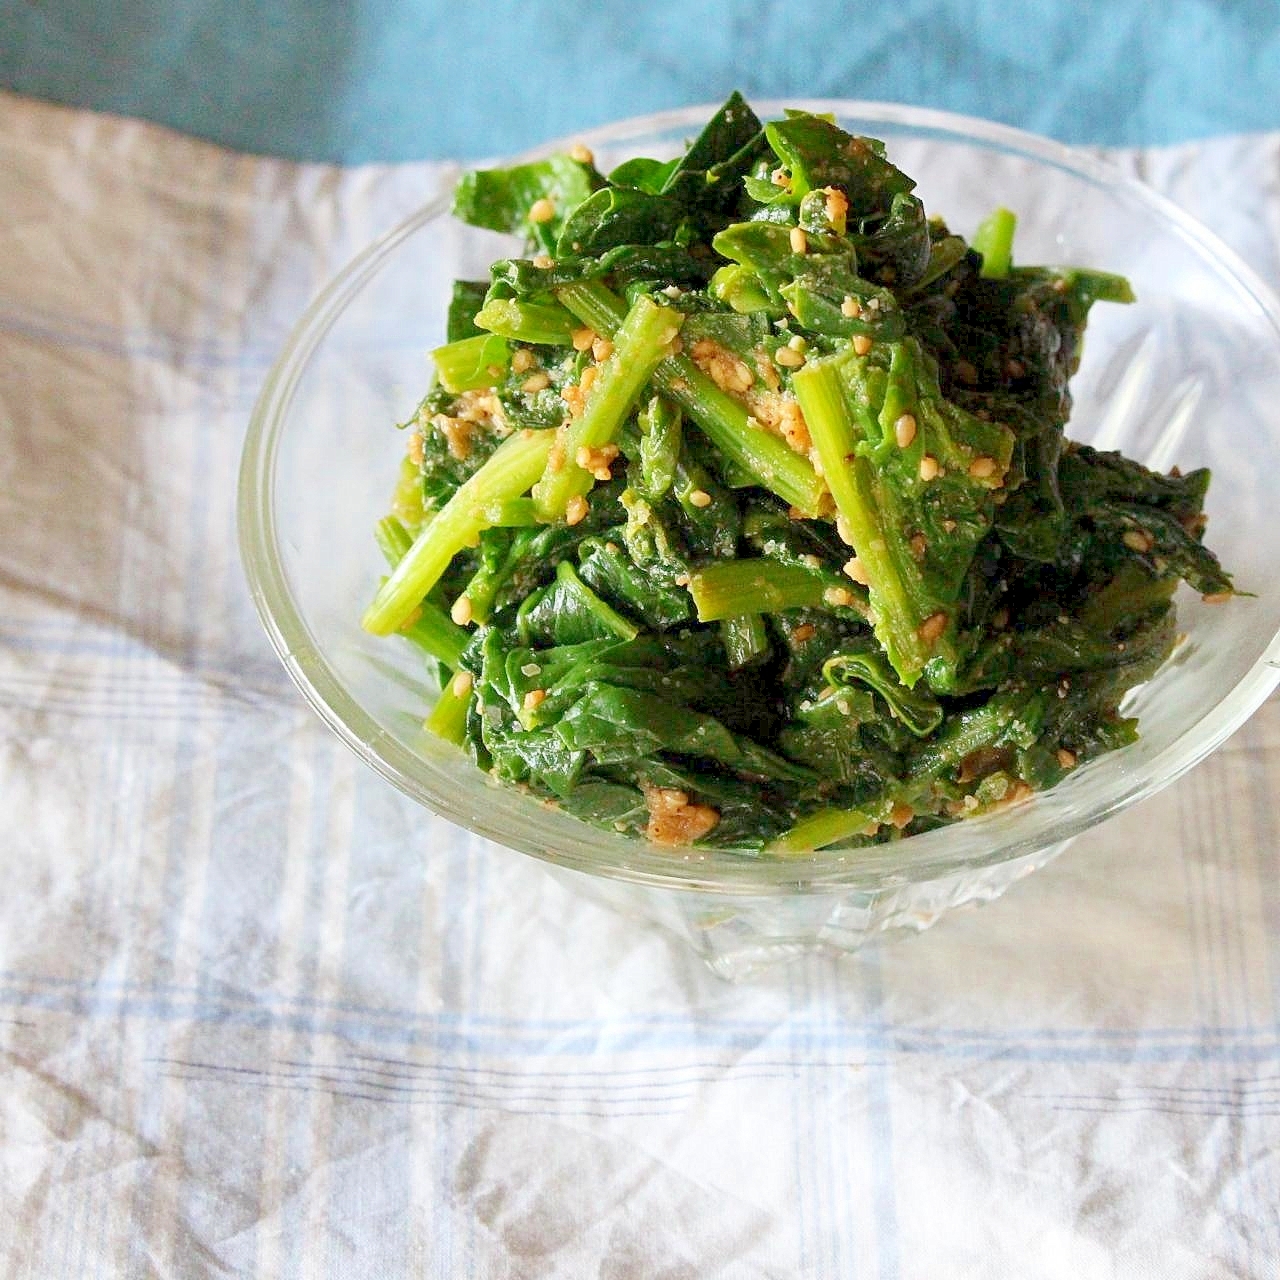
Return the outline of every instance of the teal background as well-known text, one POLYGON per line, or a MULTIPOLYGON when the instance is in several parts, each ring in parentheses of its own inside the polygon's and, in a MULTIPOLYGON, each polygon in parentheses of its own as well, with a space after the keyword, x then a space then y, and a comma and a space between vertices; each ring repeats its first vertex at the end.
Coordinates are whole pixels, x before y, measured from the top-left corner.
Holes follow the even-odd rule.
POLYGON ((438 3, 433 0, 152 0, 0 0, 0 84, 22 93, 153 120, 241 149, 294 158, 350 162, 494 155, 624 116, 723 97, 734 86, 753 97, 837 96, 906 101, 989 117, 1073 142, 1151 145, 1228 132, 1280 128, 1280 0, 1005 0, 900 0, 896 3, 788 4, 775 0, 634 0, 630 3, 438 3))

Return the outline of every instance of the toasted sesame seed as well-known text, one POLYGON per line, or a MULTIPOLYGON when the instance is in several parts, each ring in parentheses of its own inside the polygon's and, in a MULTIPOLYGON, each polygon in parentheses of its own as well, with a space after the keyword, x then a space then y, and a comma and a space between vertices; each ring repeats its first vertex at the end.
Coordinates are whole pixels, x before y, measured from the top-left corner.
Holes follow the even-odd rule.
POLYGON ((598 378, 599 372, 598 367, 592 365, 584 369, 579 380, 579 384, 584 394, 588 394, 598 378))
POLYGON ((853 605, 855 598, 852 592, 842 587, 830 587, 824 590, 823 597, 824 603, 834 607, 848 607, 853 605))
POLYGON ((582 164, 594 164, 594 156, 592 152, 585 144, 578 142, 571 147, 568 153, 570 158, 582 164))
POLYGON ((595 331, 589 327, 584 326, 573 331, 571 337, 572 346, 576 351, 583 352, 590 348, 597 337, 595 331))
POLYGON ((889 821, 896 828, 900 830, 906 827, 915 816, 913 807, 898 801, 893 805, 889 815, 889 821))
POLYGON ((532 264, 535 268, 546 270, 551 268, 554 264, 554 259, 548 254, 542 253, 533 257, 532 264))
POLYGON ((778 348, 774 355, 774 361, 782 367, 790 369, 797 369, 805 364, 806 358, 803 352, 797 350, 789 345, 785 345, 778 348))
POLYGON ((843 514, 838 514, 836 520, 836 527, 837 533, 841 540, 848 546, 853 546, 853 540, 852 531, 847 520, 843 514))
POLYGON ((996 630, 1002 630, 1008 625, 1010 616, 1008 609, 1002 608, 996 611, 992 616, 991 621, 992 628, 996 630))
POLYGON ((450 683, 451 691, 455 697, 461 698, 470 693, 473 683, 472 673, 467 671, 459 671, 453 677, 450 683))
POLYGON ((946 628, 948 619, 945 612, 940 611, 931 615, 923 621, 918 629, 918 636, 927 644, 933 645, 941 636, 946 628))
POLYGON ((927 482, 932 480, 938 476, 940 468, 936 458, 931 455, 925 454, 920 461, 918 471, 920 479, 927 482))
POLYGON ((792 251, 797 254, 806 254, 808 249, 808 238, 804 228, 794 227, 789 232, 789 240, 792 251))
POLYGON ((915 439, 917 432, 917 421, 914 415, 910 413, 904 413, 896 419, 894 426, 895 441, 900 448, 907 448, 915 439))
POLYGON ((978 380, 977 370, 973 364, 965 360, 960 360, 955 363, 954 374, 959 381, 967 385, 974 385, 978 380))
POLYGON ((459 626, 467 626, 473 619, 473 607, 472 602, 468 596, 464 594, 456 598, 451 607, 450 614, 452 621, 459 626))
POLYGON ((942 526, 945 532, 949 534, 954 532, 958 526, 957 522, 954 519, 949 518, 942 520, 942 526))
POLYGON ((993 475, 996 470, 996 463, 993 457, 985 455, 980 455, 973 460, 968 468, 969 476, 975 478, 988 478, 993 475))
POLYGON ((407 453, 410 460, 416 465, 421 466, 424 459, 424 447, 425 443, 423 435, 420 431, 414 431, 409 434, 407 442, 407 453))
POLYGON ((977 797, 971 794, 966 794, 963 798, 963 809, 970 812, 976 811, 980 803, 977 797))
POLYGON ((1217 605, 1225 603, 1232 598, 1232 592, 1215 592, 1202 595, 1202 601, 1207 604, 1212 605, 1217 605))
POLYGON ((592 356, 598 362, 604 362, 612 355, 614 348, 613 342, 605 338, 596 338, 591 345, 592 356))
POLYGON ((511 360, 512 371, 516 373, 524 373, 533 367, 536 362, 532 352, 525 348, 519 348, 513 354, 511 360))
POLYGON ((801 353, 806 353, 808 349, 808 342, 802 335, 796 334, 790 337, 787 343, 788 347, 801 353))
POLYGON ((1150 551, 1155 543, 1149 534, 1143 530, 1131 529, 1125 531, 1122 536, 1122 540, 1125 546, 1138 553, 1146 553, 1150 551))
POLYGON ((863 586, 869 585, 869 579, 862 561, 855 555, 844 564, 843 571, 849 578, 863 586))
POLYGON ((521 385, 521 390, 528 394, 532 394, 544 390, 550 386, 550 377, 546 371, 539 371, 526 378, 521 385))
POLYGON ((567 502, 565 514, 566 525, 572 526, 579 524, 587 515, 590 508, 584 496, 576 495, 567 502))
POLYGON ((825 212, 828 221, 838 233, 843 234, 846 228, 846 217, 849 205, 848 199, 844 192, 837 188, 829 187, 825 191, 825 212))
POLYGON ((841 304, 841 311, 842 315, 848 318, 856 318, 860 316, 862 312, 862 307, 860 301, 852 295, 845 295, 841 304))
POLYGON ((804 643, 813 638, 816 633, 816 628, 813 624, 805 623, 795 628, 793 633, 793 638, 796 643, 804 643))
POLYGON ((555 204, 550 198, 542 197, 533 203, 529 210, 528 216, 530 221, 534 223, 544 223, 551 220, 555 215, 555 204))
POLYGON ((1068 769, 1074 767, 1077 762, 1077 757, 1075 753, 1065 748, 1061 747, 1056 750, 1056 757, 1061 767, 1068 769))
POLYGON ((699 508, 704 508, 710 505, 712 501, 711 495, 704 490, 699 488, 691 491, 688 496, 690 504, 699 508))
POLYGON ((860 356, 865 356, 870 350, 872 346, 872 341, 870 337, 863 334, 853 336, 851 345, 856 354, 860 356))
POLYGON ((779 167, 773 170, 770 176, 770 180, 774 185, 785 188, 791 186, 791 180, 787 172, 784 168, 779 167))
POLYGON ((821 561, 818 556, 811 554, 802 554, 799 558, 803 564, 812 569, 817 570, 821 568, 821 561))
POLYGON ((528 712, 536 710, 539 705, 546 699, 547 695, 544 689, 535 688, 527 691, 524 696, 522 702, 523 709, 528 712))
POLYGON ((927 551, 927 542, 923 534, 917 533, 910 540, 909 544, 913 555, 918 561, 923 559, 927 551))

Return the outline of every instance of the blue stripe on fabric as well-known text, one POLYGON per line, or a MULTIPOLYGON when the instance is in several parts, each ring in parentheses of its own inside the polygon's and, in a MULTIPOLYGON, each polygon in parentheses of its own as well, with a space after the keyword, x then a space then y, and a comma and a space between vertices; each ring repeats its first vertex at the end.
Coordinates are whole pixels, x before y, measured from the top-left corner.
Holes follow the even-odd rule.
MULTIPOLYGON (((668 1013, 626 1014, 593 1024, 577 1019, 533 1019, 520 1015, 482 1015, 440 1010, 426 1014, 404 1008, 363 1005, 355 1002, 319 1000, 293 994, 262 992, 240 998, 250 1009, 237 1008, 228 996, 205 1003, 202 988, 172 983, 142 983, 125 979, 88 981, 62 976, 0 969, 0 1001, 13 1007, 83 1012, 96 1017, 113 1017, 120 1011, 164 1018, 193 1016, 205 1022, 231 1021, 251 1014, 260 1026, 355 1027, 367 1031, 370 1037, 420 1034, 406 1023, 425 1023, 434 1028, 463 1024, 504 1037, 525 1031, 558 1037, 591 1026, 621 1032, 629 1042, 643 1044, 647 1032, 685 1030, 696 1038, 700 1031, 724 1032, 735 1047, 747 1046, 777 1031, 776 1022, 721 1018, 712 1023, 668 1013), (327 1019, 295 1013, 291 1009, 334 1015, 327 1019), (45 993, 22 990, 23 985, 52 989, 45 993), (380 1020, 401 1024, 386 1029, 380 1020)), ((1199 1045, 1219 1039, 1270 1042, 1253 1046, 1254 1054, 1280 1053, 1280 1027, 1206 1025, 1139 1028, 1050 1028, 1038 1027, 976 1028, 956 1025, 892 1031, 897 1048, 907 1054, 928 1054, 943 1039, 987 1043, 993 1049, 1040 1040, 1061 1041, 1063 1049, 1075 1054, 1074 1042, 1094 1042, 1106 1061, 1125 1061, 1126 1045, 1142 1042, 1174 1051, 1181 1045, 1199 1045)), ((881 1023, 867 1022, 868 1034, 881 1023)), ((1052 1047, 1036 1053, 1052 1055, 1052 1047)))
MULTIPOLYGON (((628 1032, 603 1024, 575 1035, 560 1027, 522 1019, 489 1034, 445 1023, 466 1023, 465 1016, 437 1016, 426 1026, 377 1025, 357 1020, 310 1017, 303 1014, 272 1014, 269 1010, 182 1005, 158 998, 127 997, 71 998, 53 991, 29 992, 0 988, 0 1002, 14 1008, 66 1013, 102 1020, 141 1017, 165 1024, 189 1019, 206 1024, 344 1036, 365 1042, 428 1046, 451 1053, 471 1053, 514 1058, 533 1056, 563 1057, 712 1047, 746 1052, 760 1043, 761 1033, 721 1027, 702 1022, 664 1028, 640 1028, 628 1032), (523 1032, 533 1043, 522 1043, 512 1035, 523 1032)), ((1249 1043, 1246 1031, 1218 1043, 1208 1042, 1195 1031, 1184 1032, 1179 1041, 1150 1043, 1142 1032, 1130 1033, 1128 1044, 1091 1043, 1034 1045, 1016 1030, 1005 1033, 1005 1043, 990 1036, 971 1041, 903 1036, 874 1025, 848 1025, 820 1037, 808 1031, 803 1042, 811 1050, 844 1051, 857 1050, 876 1055, 1046 1063, 1280 1062, 1280 1038, 1273 1034, 1269 1043, 1249 1043)), ((792 1027, 804 1031, 803 1022, 792 1027)))

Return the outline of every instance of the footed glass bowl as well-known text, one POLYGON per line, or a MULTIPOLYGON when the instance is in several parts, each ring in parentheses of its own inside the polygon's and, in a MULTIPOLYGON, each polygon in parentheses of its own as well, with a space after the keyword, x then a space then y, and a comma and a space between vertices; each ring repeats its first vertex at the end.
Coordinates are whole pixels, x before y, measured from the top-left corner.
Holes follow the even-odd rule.
MULTIPOLYGON (((779 115, 785 104, 834 113, 843 129, 884 139, 892 159, 916 179, 927 209, 965 235, 997 204, 1019 213, 1015 255, 1023 263, 1078 264, 1124 273, 1135 286, 1137 305, 1095 307, 1078 378, 1070 435, 1101 448, 1116 448, 1156 468, 1210 466, 1209 540, 1248 597, 1213 607, 1184 589, 1177 606, 1186 643, 1126 707, 1141 718, 1141 741, 1083 767, 1054 789, 1012 809, 879 847, 778 860, 714 850, 672 850, 590 827, 493 781, 456 750, 420 728, 433 697, 416 650, 362 632, 358 619, 384 569, 371 532, 386 508, 405 441, 392 425, 409 417, 427 385, 426 351, 443 341, 446 306, 454 277, 485 278, 491 260, 518 251, 512 240, 452 220, 447 190, 349 264, 305 314, 265 385, 246 439, 239 493, 239 528, 248 581, 270 639, 309 704, 358 756, 412 798, 463 827, 556 866, 585 890, 682 933, 721 972, 732 977, 808 948, 852 949, 881 929, 926 927, 951 907, 995 898, 1015 879, 1048 861, 1071 837, 1171 782, 1237 729, 1280 679, 1280 598, 1275 511, 1280 489, 1280 312, 1275 298, 1224 245, 1165 200, 1094 159, 1007 127, 899 105, 821 101, 756 104, 763 118, 779 115)), ((629 155, 673 155, 715 109, 699 107, 628 121, 580 136, 605 171, 629 155)), ((406 859, 433 856, 424 846, 404 850, 406 859)))

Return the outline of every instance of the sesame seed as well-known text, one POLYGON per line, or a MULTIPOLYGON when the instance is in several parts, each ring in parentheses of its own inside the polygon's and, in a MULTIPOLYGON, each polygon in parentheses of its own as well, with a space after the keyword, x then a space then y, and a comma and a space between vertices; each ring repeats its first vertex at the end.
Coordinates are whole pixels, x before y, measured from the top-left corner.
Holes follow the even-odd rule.
POLYGON ((594 359, 598 362, 604 362, 612 355, 614 348, 613 342, 605 338, 596 338, 591 345, 592 354, 594 359))
POLYGON ((1215 592, 1202 595, 1202 601, 1207 604, 1212 605, 1217 605, 1225 603, 1232 598, 1232 592, 1215 592))
POLYGON ((571 342, 574 349, 580 352, 588 350, 596 339, 597 335, 593 329, 584 326, 573 331, 571 337, 571 342))
POLYGON ((536 662, 530 662, 521 667, 522 674, 530 678, 541 673, 541 667, 536 662))
POLYGON ((572 526, 579 524, 587 515, 590 508, 584 496, 576 495, 567 502, 565 514, 566 525, 572 526))
POLYGON ((807 253, 808 247, 808 238, 806 233, 803 228, 798 227, 794 227, 790 230, 789 237, 790 247, 795 254, 803 254, 807 253))
POLYGON ((848 318, 856 318, 862 314, 862 306, 858 299, 852 295, 845 295, 841 304, 841 314, 848 318))
POLYGON ((918 630, 918 636, 927 644, 933 645, 941 636, 946 628, 948 619, 945 612, 940 611, 931 615, 923 621, 918 630))
POLYGON ((843 234, 846 228, 846 217, 849 205, 848 199, 844 192, 836 188, 828 187, 825 191, 825 212, 828 221, 838 233, 843 234))
POLYGON ((455 674, 450 683, 451 691, 455 697, 461 698, 470 693, 473 683, 472 673, 465 671, 460 671, 455 674))
POLYGON ((843 571, 849 578, 863 586, 869 585, 869 579, 864 566, 860 559, 855 555, 844 564, 843 571))
POLYGON ((853 538, 851 529, 847 520, 843 514, 838 514, 836 521, 836 527, 837 533, 843 543, 849 546, 853 546, 853 538))
POLYGON ((991 456, 981 455, 972 461, 968 469, 969 476, 975 478, 988 478, 994 474, 996 467, 995 461, 991 456))
POLYGON ((701 488, 692 490, 688 495, 688 499, 691 505, 700 508, 704 508, 710 505, 712 501, 711 495, 701 488))
POLYGON ((852 337, 852 347, 856 354, 860 356, 864 356, 870 351, 872 344, 871 338, 867 335, 859 334, 852 337))
POLYGON ((796 351, 803 353, 807 352, 808 346, 808 342, 802 335, 796 334, 791 337, 787 342, 787 346, 796 351))
POLYGON ((527 712, 534 711, 546 699, 547 695, 544 689, 535 688, 526 692, 523 698, 522 703, 523 709, 527 712))
POLYGON ((828 587, 823 594, 823 602, 834 607, 849 607, 853 605, 855 598, 848 589, 840 587, 828 587))
POLYGON ((1125 531, 1122 536, 1122 540, 1125 546, 1138 553, 1146 553, 1150 551, 1155 543, 1149 534, 1141 530, 1130 529, 1125 531))
POLYGON ((772 171, 770 176, 770 180, 774 185, 785 188, 790 186, 790 178, 787 172, 784 168, 779 167, 772 171))
POLYGON ((467 626, 473 619, 473 606, 469 596, 462 594, 454 601, 450 611, 451 621, 460 626, 467 626))
POLYGON ((920 461, 918 471, 920 479, 927 482, 932 480, 938 476, 940 469, 936 458, 931 455, 925 454, 920 461))
POLYGON ((818 556, 811 554, 802 554, 799 558, 803 564, 812 569, 817 570, 821 568, 821 561, 818 556))
POLYGON ((1076 754, 1068 749, 1061 747, 1057 749, 1056 756, 1061 767, 1068 769, 1074 767, 1077 762, 1077 758, 1076 754))
POLYGON ((553 201, 547 197, 543 197, 534 202, 529 211, 528 216, 530 221, 538 224, 550 221, 555 215, 555 206, 553 201))
POLYGON ((813 638, 816 633, 816 627, 812 624, 806 623, 794 628, 793 637, 796 643, 804 643, 813 638))
POLYGON ((904 413, 896 419, 894 426, 895 441, 900 448, 907 448, 915 439, 917 432, 917 421, 914 415, 910 413, 904 413))
POLYGON ((542 253, 535 256, 532 260, 532 265, 536 268, 544 270, 549 269, 554 265, 554 259, 548 254, 542 253))
POLYGON ((570 158, 582 164, 594 164, 594 156, 592 152, 585 144, 578 142, 571 147, 568 153, 570 158))
POLYGON ((512 356, 511 363, 512 371, 516 373, 525 373, 535 365, 535 358, 529 350, 524 348, 518 348, 512 356))
POLYGON ((598 378, 599 371, 597 367, 593 365, 584 369, 579 380, 579 384, 584 394, 589 393, 598 378))
POLYGON ((803 352, 797 350, 789 345, 785 345, 778 348, 774 355, 774 359, 777 364, 789 369, 797 369, 805 364, 806 358, 803 352))
POLYGON ((550 384, 550 378, 546 371, 538 371, 525 380, 521 385, 521 390, 529 395, 547 389, 550 384))
POLYGON ((913 555, 916 560, 923 560, 927 550, 927 542, 923 534, 916 533, 910 540, 909 544, 913 555))
POLYGON ((893 805, 889 815, 889 821, 896 828, 900 830, 906 827, 914 817, 914 810, 908 805, 898 802, 893 805))

